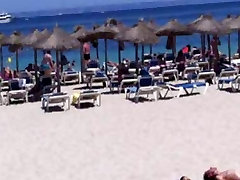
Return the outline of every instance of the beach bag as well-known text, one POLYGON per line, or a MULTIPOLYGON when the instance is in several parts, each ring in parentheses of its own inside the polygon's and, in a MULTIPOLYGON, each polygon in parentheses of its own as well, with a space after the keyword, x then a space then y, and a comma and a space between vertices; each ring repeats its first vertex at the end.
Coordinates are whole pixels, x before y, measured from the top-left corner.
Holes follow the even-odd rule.
POLYGON ((78 98, 80 97, 80 93, 74 93, 72 97, 72 104, 77 104, 78 102, 78 98))

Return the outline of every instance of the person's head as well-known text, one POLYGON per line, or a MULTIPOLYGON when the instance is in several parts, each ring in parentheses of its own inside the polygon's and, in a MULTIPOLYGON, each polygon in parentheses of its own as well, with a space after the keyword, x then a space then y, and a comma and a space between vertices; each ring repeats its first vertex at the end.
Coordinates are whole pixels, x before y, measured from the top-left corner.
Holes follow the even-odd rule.
POLYGON ((217 175, 219 175, 219 170, 218 172, 217 168, 213 167, 209 167, 211 168, 205 172, 203 176, 203 179, 206 180, 216 180, 217 175))
POLYGON ((49 50, 46 51, 47 54, 51 54, 51 51, 49 50))
POLYGON ((218 40, 218 36, 216 35, 214 35, 213 38, 214 40, 218 40))
POLYGON ((189 53, 191 50, 191 45, 189 44, 185 47, 189 47, 188 48, 189 53))
POLYGON ((183 176, 179 179, 182 180, 189 180, 191 179, 186 176, 183 176))
POLYGON ((181 49, 178 53, 178 57, 180 57, 184 55, 182 50, 181 49))

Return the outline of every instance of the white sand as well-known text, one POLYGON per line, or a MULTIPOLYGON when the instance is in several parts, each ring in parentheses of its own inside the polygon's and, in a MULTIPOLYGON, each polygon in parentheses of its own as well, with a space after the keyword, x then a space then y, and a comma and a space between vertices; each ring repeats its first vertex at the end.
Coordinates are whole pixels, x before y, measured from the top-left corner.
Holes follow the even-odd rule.
MULTIPOLYGON (((160 180, 177 180, 184 174, 195 180, 202 179, 202 173, 211 166, 217 166, 220 170, 233 169, 240 170, 240 158, 239 154, 240 146, 240 116, 239 112, 240 104, 240 93, 232 94, 216 90, 216 86, 211 86, 205 96, 200 95, 168 100, 162 100, 155 102, 147 102, 136 104, 124 99, 124 95, 102 95, 102 106, 85 109, 77 109, 72 106, 70 111, 62 112, 44 113, 40 103, 30 103, 0 107, 0 180, 6 180, 160 180)), ((64 89, 72 89, 71 86, 64 89)))

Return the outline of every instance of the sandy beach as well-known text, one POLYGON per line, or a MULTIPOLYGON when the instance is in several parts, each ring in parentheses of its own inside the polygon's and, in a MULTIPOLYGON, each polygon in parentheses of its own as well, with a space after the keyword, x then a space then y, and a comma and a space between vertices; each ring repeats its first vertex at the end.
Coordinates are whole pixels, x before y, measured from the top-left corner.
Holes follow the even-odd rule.
MULTIPOLYGON (((125 99, 123 94, 114 94, 102 95, 102 106, 83 109, 77 109, 71 105, 71 111, 46 113, 40 108, 42 103, 27 103, 0 107, 0 180, 6 180, 85 180, 177 180, 183 175, 189 176, 193 180, 202 179, 203 172, 211 166, 215 166, 222 170, 231 169, 240 170, 240 158, 239 154, 240 144, 239 138, 240 134, 239 93, 232 93, 216 90, 216 86, 211 86, 206 95, 199 95, 183 97, 178 99, 162 100, 155 102, 134 103, 125 99)), ((67 91, 71 94, 75 86, 63 87, 63 91, 67 91)))

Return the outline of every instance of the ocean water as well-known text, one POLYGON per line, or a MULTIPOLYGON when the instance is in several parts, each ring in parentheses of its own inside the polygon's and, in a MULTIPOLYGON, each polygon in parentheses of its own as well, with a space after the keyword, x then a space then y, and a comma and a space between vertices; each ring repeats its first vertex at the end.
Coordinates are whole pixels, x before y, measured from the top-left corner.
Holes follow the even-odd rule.
MULTIPOLYGON (((129 26, 131 26, 137 22, 139 18, 143 18, 146 20, 154 20, 159 25, 163 25, 172 19, 177 19, 182 23, 188 24, 197 18, 202 14, 209 14, 213 15, 215 19, 220 20, 224 19, 228 14, 239 15, 240 7, 240 2, 234 2, 232 3, 204 4, 202 5, 186 5, 167 7, 154 8, 148 9, 130 10, 99 12, 90 13, 74 14, 51 16, 25 17, 16 17, 11 23, 5 24, 0 24, 0 32, 8 35, 15 31, 19 31, 26 35, 27 34, 32 32, 36 28, 40 30, 46 28, 50 30, 57 25, 70 33, 73 31, 74 26, 79 25, 83 25, 87 28, 91 29, 93 25, 98 24, 100 25, 104 23, 107 18, 115 18, 120 21, 129 26)), ((181 36, 177 37, 177 50, 188 44, 195 46, 200 47, 200 34, 195 34, 190 36, 181 36)), ((33 63, 33 50, 30 48, 24 48, 19 55, 19 63, 20 69, 24 69, 29 63, 33 63)), ((110 40, 108 42, 108 59, 117 62, 118 60, 118 47, 117 42, 110 40)), ((15 70, 15 54, 8 51, 7 47, 3 47, 4 62, 4 66, 9 66, 15 70), (12 62, 8 63, 8 57, 12 57, 12 62)), ((64 52, 69 61, 76 60, 76 69, 80 70, 80 57, 78 49, 64 52)), ((130 43, 125 43, 125 49, 122 53, 122 57, 134 60, 135 56, 134 46, 130 43)), ((159 43, 153 46, 153 52, 159 53, 162 52, 167 52, 166 45, 167 37, 159 37, 159 43)), ((232 55, 237 51, 237 34, 232 32, 231 39, 231 43, 232 55)), ((219 48, 222 52, 227 54, 227 36, 222 36, 220 39, 222 44, 219 48)), ((99 48, 100 62, 103 63, 104 59, 104 48, 103 41, 99 40, 99 48)), ((91 51, 91 58, 96 58, 96 51, 92 46, 91 51)), ((42 57, 42 52, 39 50, 38 57, 38 63, 40 64, 42 57)), ((146 45, 145 52, 149 52, 149 49, 146 45)), ((55 53, 53 51, 53 59, 55 53)))

